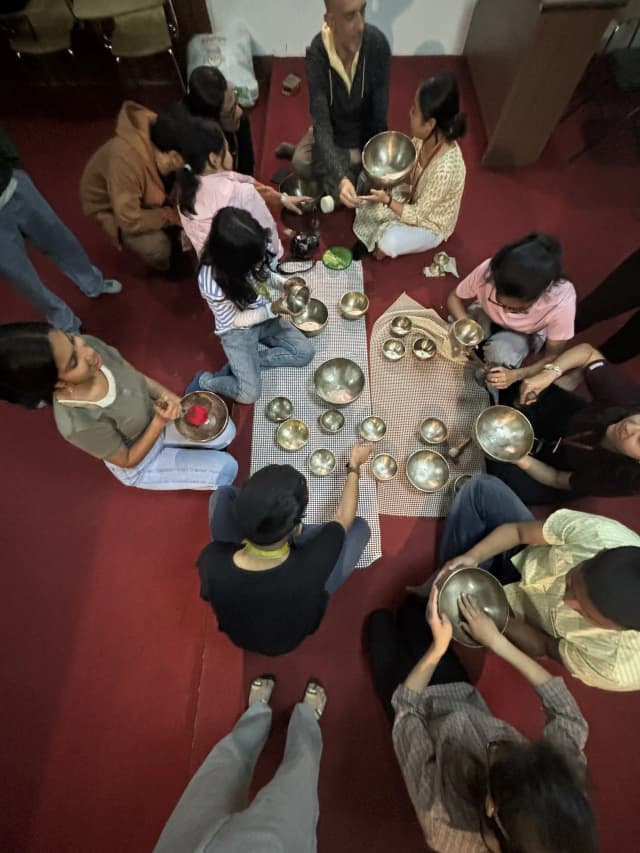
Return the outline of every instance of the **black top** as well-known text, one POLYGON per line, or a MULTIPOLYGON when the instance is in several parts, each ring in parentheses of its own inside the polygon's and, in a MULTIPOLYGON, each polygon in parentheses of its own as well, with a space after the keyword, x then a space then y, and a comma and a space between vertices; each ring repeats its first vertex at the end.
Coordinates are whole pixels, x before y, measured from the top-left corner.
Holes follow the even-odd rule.
POLYGON ((383 33, 375 27, 366 24, 357 64, 350 92, 342 78, 332 67, 320 32, 306 50, 305 69, 309 89, 310 109, 314 127, 314 170, 332 194, 336 193, 340 180, 348 174, 351 165, 349 148, 361 149, 371 137, 387 129, 387 118, 391 54, 389 44, 383 33))
POLYGON ((243 112, 237 131, 233 132, 229 132, 225 131, 225 135, 233 161, 233 171, 253 177, 255 165, 255 161, 252 137, 251 126, 248 116, 243 112))
POLYGON ((8 185, 13 174, 13 170, 19 167, 20 163, 19 155, 17 149, 1 127, 0 128, 0 194, 2 194, 8 185))
POLYGON ((316 631, 323 617, 329 596, 324 587, 344 543, 345 531, 338 522, 329 522, 311 540, 298 547, 292 545, 289 557, 285 562, 273 569, 261 571, 251 571, 238 568, 233 561, 233 555, 240 548, 239 544, 215 541, 206 546, 200 555, 197 564, 201 579, 201 597, 210 603, 217 616, 220 630, 226 633, 235 645, 246 650, 274 656, 292 651, 309 635, 316 631))

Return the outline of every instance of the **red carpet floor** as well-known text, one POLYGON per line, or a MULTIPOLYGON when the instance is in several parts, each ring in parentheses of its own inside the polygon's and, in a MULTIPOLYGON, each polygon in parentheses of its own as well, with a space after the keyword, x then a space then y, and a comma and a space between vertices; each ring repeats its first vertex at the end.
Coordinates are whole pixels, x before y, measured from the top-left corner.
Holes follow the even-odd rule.
MULTIPOLYGON (((288 711, 311 674, 324 680, 330 700, 322 725, 325 741, 320 780, 320 851, 422 851, 424 845, 395 763, 386 722, 374 699, 361 649, 361 622, 372 608, 397 603, 405 586, 434 570, 436 521, 383 517, 383 558, 356 576, 335 596, 320 630, 293 654, 274 660, 241 653, 227 643, 199 598, 194 559, 207 540, 206 497, 194 493, 156 494, 125 490, 98 464, 58 439, 49 411, 27 412, 3 406, 0 421, 4 484, 1 515, 0 726, 3 735, 0 834, 3 850, 35 853, 148 851, 190 774, 212 744, 229 729, 241 707, 248 678, 268 669, 277 675, 274 734, 258 770, 257 783, 267 778, 280 756, 288 711)), ((637 245, 637 152, 624 140, 567 166, 567 158, 580 144, 580 116, 560 128, 536 167, 498 175, 480 169, 483 131, 462 61, 431 58, 394 60, 390 127, 407 128, 407 111, 418 80, 443 64, 460 71, 471 130, 462 145, 469 172, 458 230, 446 247, 464 273, 504 242, 536 227, 558 233, 565 247, 567 272, 583 294, 637 245)), ((111 131, 112 117, 60 122, 23 112, 2 121, 21 149, 26 168, 105 273, 123 280, 123 296, 88 302, 47 261, 35 256, 43 278, 73 306, 90 331, 119 347, 133 363, 178 390, 199 369, 219 357, 206 308, 189 282, 173 285, 146 274, 134 258, 115 254, 78 210, 77 181, 87 157, 111 131)), ((591 726, 588 754, 605 853, 635 850, 639 773, 630 756, 638 755, 640 696, 601 693, 569 680, 591 726)), ((370 324, 402 290, 440 310, 452 279, 425 280, 420 273, 426 258, 411 257, 390 262, 365 262, 365 284, 372 303, 370 324)), ((295 142, 307 125, 305 93, 286 99, 280 93, 280 79, 301 62, 281 59, 275 65, 268 111, 263 99, 255 117, 256 146, 263 151, 261 178, 268 179, 278 166, 271 153, 283 134, 295 142)), ((530 688, 493 658, 469 660, 491 707, 529 733, 541 722, 530 688)), ((636 500, 583 501, 583 508, 616 517, 638 530, 636 500)), ((322 220, 322 245, 352 244, 348 213, 342 212, 322 220)), ((21 299, 2 283, 0 301, 2 320, 37 318, 21 299)), ((234 451, 248 470, 250 412, 244 407, 234 451)), ((597 344, 610 326, 592 332, 597 344)), ((639 378, 638 359, 628 367, 639 378)))

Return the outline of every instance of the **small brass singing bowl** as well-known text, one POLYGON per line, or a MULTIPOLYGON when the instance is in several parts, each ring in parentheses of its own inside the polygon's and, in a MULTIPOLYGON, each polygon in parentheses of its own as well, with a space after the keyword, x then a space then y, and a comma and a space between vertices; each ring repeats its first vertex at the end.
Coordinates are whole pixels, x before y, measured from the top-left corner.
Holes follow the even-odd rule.
POLYGON ((426 337, 422 337, 415 340, 412 346, 412 350, 415 357, 420 360, 428 360, 434 357, 438 351, 435 342, 430 338, 426 337))
POLYGON ((336 464, 336 459, 333 453, 327 449, 318 449, 309 456, 308 462, 308 466, 311 473, 317 476, 326 476, 334 471, 336 464))
POLYGON ((419 434, 421 439, 424 443, 439 444, 446 440, 448 433, 446 425, 438 418, 432 417, 422 421, 419 428, 419 434))
POLYGON ((280 423, 290 418, 293 412, 293 404, 287 397, 280 396, 272 399, 267 405, 265 409, 265 415, 267 419, 275 423, 280 423))
POLYGON ((340 309, 344 317, 349 320, 355 320, 365 315, 369 307, 369 299, 363 292, 357 291, 351 291, 344 294, 340 302, 340 309))
POLYGON ((439 252, 434 255, 433 262, 439 266, 442 267, 446 266, 450 259, 447 253, 443 252, 439 252))
POLYGON ((390 338, 383 343, 382 349, 382 353, 385 358, 390 361, 397 361, 404 357, 406 350, 404 343, 401 340, 390 338))
POLYGON ((386 432, 386 424, 382 418, 375 416, 369 416, 362 421, 358 428, 359 435, 366 441, 373 442, 378 442, 383 438, 386 432))
POLYGON ((327 325, 328 319, 328 310, 326 305, 321 301, 315 298, 311 298, 308 303, 299 314, 291 317, 292 324, 301 331, 307 337, 313 337, 321 333, 327 325))
POLYGON ((285 304, 289 312, 294 316, 301 314, 310 302, 310 290, 305 281, 302 277, 294 275, 286 279, 283 285, 283 291, 285 304))
POLYGON ((285 450, 293 452, 299 450, 306 445, 309 439, 309 429, 305 423, 296 419, 288 419, 280 424, 276 432, 276 440, 279 446, 285 450))
POLYGON ((398 465, 396 459, 389 454, 382 453, 375 456, 371 461, 371 471, 374 477, 379 481, 384 482, 392 479, 398 474, 398 465))
POLYGON ((208 442, 221 435, 228 423, 229 415, 227 406, 223 399, 216 394, 212 392, 202 390, 189 393, 181 399, 181 415, 175 422, 176 428, 184 437, 197 442, 208 442), (186 419, 186 413, 193 404, 203 406, 207 411, 208 418, 203 424, 196 426, 188 423, 186 419))
POLYGON ((399 338, 403 338, 412 330, 413 324, 410 318, 405 316, 398 316, 393 319, 390 325, 390 334, 394 337, 399 338))
POLYGON ((406 473, 408 481, 419 491, 430 493, 437 491, 443 487, 448 481, 450 474, 449 466, 446 460, 441 454, 431 450, 423 450, 416 452, 409 457, 406 463, 406 473))
POLYGON ((458 343, 462 346, 471 348, 477 346, 484 339, 485 335, 483 328, 480 324, 470 318, 463 318, 454 322, 451 327, 453 336, 458 343))
POLYGON ((453 494, 456 495, 464 486, 468 482, 472 479, 472 475, 467 474, 459 476, 454 480, 453 487, 453 494))
POLYGON ((336 434, 345 426, 345 419, 341 412, 334 409, 330 409, 321 414, 318 419, 319 426, 322 431, 327 434, 336 434))

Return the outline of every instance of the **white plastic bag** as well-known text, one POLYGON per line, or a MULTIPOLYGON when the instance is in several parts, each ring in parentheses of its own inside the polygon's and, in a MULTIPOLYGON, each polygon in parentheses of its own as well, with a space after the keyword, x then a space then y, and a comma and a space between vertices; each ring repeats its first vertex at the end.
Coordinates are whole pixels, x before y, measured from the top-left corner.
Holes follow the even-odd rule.
POLYGON ((240 105, 244 107, 252 107, 258 98, 258 84, 253 70, 252 42, 249 30, 243 22, 238 21, 222 32, 195 35, 190 41, 187 48, 187 66, 188 76, 197 67, 207 65, 219 68, 229 83, 236 91, 240 105))

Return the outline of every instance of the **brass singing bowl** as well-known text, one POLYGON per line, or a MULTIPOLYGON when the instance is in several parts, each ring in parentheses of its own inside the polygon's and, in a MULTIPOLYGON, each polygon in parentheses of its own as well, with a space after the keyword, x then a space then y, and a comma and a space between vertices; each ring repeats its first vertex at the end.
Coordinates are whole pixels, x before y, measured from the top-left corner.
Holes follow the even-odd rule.
POLYGON ((333 453, 327 449, 318 449, 309 456, 308 462, 308 466, 311 473, 317 476, 325 476, 331 473, 335 469, 336 463, 336 459, 333 453))
POLYGON ((474 320, 470 318, 462 318, 454 322, 451 327, 453 336, 458 343, 462 346, 471 348, 476 346, 481 343, 485 336, 482 326, 474 320))
POLYGON ((297 197, 306 196, 312 197, 310 201, 305 201, 298 204, 299 209, 305 213, 310 212, 317 208, 322 192, 319 182, 311 179, 305 179, 291 172, 280 184, 280 192, 288 195, 297 197))
POLYGON ((345 419, 341 412, 335 409, 325 410, 319 417, 318 422, 321 430, 327 434, 336 434, 345 426, 345 419))
POLYGON ((285 304, 290 313, 295 316, 303 312, 309 303, 311 297, 310 290, 305 281, 302 277, 295 275, 287 278, 283 284, 283 293, 285 304))
POLYGON ((520 411, 511 407, 497 404, 486 409, 476 419, 473 429, 473 437, 487 457, 497 461, 515 463, 530 453, 534 443, 534 430, 528 418, 520 411))
POLYGON ((371 442, 378 442, 383 438, 386 432, 386 424, 382 418, 375 416, 369 416, 360 423, 358 429, 359 435, 365 440, 371 442))
POLYGON ((371 461, 371 471, 374 477, 379 481, 384 482, 392 479, 398 474, 398 464, 395 458, 389 454, 382 453, 375 456, 371 461))
POLYGON ((328 310, 326 305, 321 301, 315 298, 311 298, 305 308, 298 314, 291 317, 291 321, 306 337, 313 337, 321 333, 326 327, 328 320, 328 310))
POLYGON ((383 343, 382 349, 382 353, 385 358, 390 361, 397 361, 404 357, 406 350, 404 343, 401 340, 390 338, 383 343))
POLYGON ((406 473, 408 481, 419 491, 429 493, 437 491, 443 487, 448 481, 450 474, 449 466, 446 460, 440 453, 430 450, 424 450, 413 453, 406 462, 406 473))
POLYGON ((288 451, 295 451, 299 450, 306 445, 309 439, 309 429, 305 423, 299 420, 290 418, 279 425, 276 434, 276 440, 280 447, 288 451))
POLYGON ((365 315, 369 307, 369 299, 363 292, 357 291, 351 291, 344 294, 340 302, 340 308, 344 317, 349 320, 355 320, 365 315))
POLYGON ((267 419, 275 423, 280 423, 290 418, 293 412, 293 404, 287 397, 279 396, 270 400, 265 409, 265 415, 267 419))
POLYGON ((393 319, 390 325, 390 334, 394 337, 399 338, 403 338, 412 330, 413 324, 410 318, 405 316, 398 316, 393 319))
POLYGON ((397 131, 385 131, 374 136, 366 143, 362 153, 362 166, 373 187, 388 189, 406 180, 410 174, 416 159, 416 150, 409 136, 397 131))
POLYGON ((437 444, 441 443, 446 440, 448 434, 448 430, 445 424, 439 418, 431 417, 422 421, 419 428, 419 434, 422 441, 426 443, 437 444))
POLYGON ((209 391, 199 390, 185 395, 181 401, 182 413, 175 422, 176 427, 182 436, 196 442, 206 442, 211 441, 221 435, 228 423, 229 415, 226 403, 215 393, 209 391), (190 424, 184 419, 189 408, 194 405, 199 405, 207 408, 208 418, 204 423, 198 426, 190 424))
POLYGON ((340 357, 326 361, 315 370, 314 377, 314 383, 315 391, 322 400, 334 406, 348 405, 358 399, 364 388, 365 380, 363 371, 355 362, 349 359, 340 357))
POLYGON ((464 486, 468 482, 472 479, 472 475, 467 474, 458 476, 454 481, 453 486, 453 494, 456 495, 464 486))
POLYGON ((503 587, 491 573, 478 567, 459 567, 446 577, 439 586, 438 597, 438 609, 441 616, 446 615, 452 623, 454 639, 467 647, 477 647, 481 645, 471 638, 463 629, 459 601, 461 595, 466 594, 472 596, 476 607, 484 611, 494 622, 502 634, 505 630, 509 615, 509 606, 503 587))
POLYGON ((434 357, 437 352, 437 348, 435 342, 431 339, 427 337, 422 337, 415 340, 412 346, 412 350, 415 357, 420 360, 428 360, 434 357))

